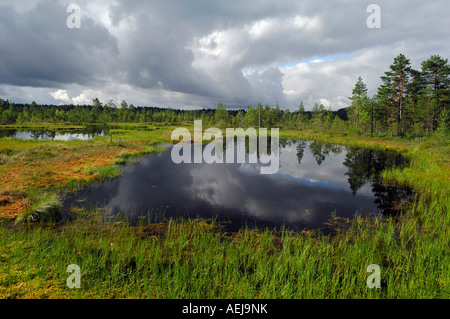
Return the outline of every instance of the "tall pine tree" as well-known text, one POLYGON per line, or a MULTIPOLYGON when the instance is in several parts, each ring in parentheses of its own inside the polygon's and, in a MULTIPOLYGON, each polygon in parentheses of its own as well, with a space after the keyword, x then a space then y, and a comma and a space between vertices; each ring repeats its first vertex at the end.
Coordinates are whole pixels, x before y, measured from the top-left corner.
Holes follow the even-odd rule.
POLYGON ((385 76, 381 77, 384 85, 391 88, 393 93, 392 98, 396 106, 397 110, 397 125, 398 135, 403 135, 404 131, 403 124, 403 113, 404 103, 406 99, 407 95, 407 91, 409 79, 411 75, 411 71, 410 62, 403 54, 399 54, 395 59, 394 57, 394 63, 390 67, 389 71, 385 72, 385 76))

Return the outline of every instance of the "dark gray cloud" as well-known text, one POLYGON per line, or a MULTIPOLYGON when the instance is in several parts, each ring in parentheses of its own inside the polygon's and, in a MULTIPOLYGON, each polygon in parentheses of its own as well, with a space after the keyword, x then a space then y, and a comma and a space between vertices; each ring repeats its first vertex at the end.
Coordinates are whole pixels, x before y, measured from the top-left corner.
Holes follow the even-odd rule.
POLYGON ((171 91, 210 96, 213 95, 215 90, 209 77, 203 72, 194 68, 191 66, 194 60, 194 55, 192 51, 185 48, 187 41, 183 30, 177 30, 164 24, 160 21, 151 21, 147 15, 140 14, 136 17, 133 31, 120 38, 120 62, 118 66, 119 71, 124 73, 127 82, 142 88, 159 88, 171 91))
POLYGON ((15 92, 25 91, 37 101, 50 102, 71 100, 75 103, 89 102, 95 95, 104 100, 124 98, 137 105, 213 106, 220 102, 233 106, 261 103, 296 108, 301 99, 307 102, 307 109, 317 102, 336 108, 347 106, 351 90, 359 75, 367 82, 370 94, 379 84, 379 78, 399 53, 404 53, 417 68, 421 61, 436 53, 448 59, 450 55, 448 11, 450 4, 447 0, 419 1, 376 1, 381 9, 381 29, 369 29, 366 24, 368 6, 373 1, 268 1, 170 0, 139 1, 135 0, 65 1, 32 1, 27 4, 4 0, 0 4, 0 87, 3 97, 16 98, 15 92), (79 5, 83 15, 81 29, 69 29, 65 26, 68 15, 66 5, 73 2, 79 5))
POLYGON ((105 62, 114 58, 118 52, 116 39, 102 26, 97 24, 91 19, 84 16, 82 20, 83 28, 74 30, 67 28, 66 21, 68 14, 62 5, 48 1, 40 3, 34 8, 22 13, 9 6, 0 6, 0 83, 22 86, 53 87, 66 83, 91 84, 105 74, 105 62))

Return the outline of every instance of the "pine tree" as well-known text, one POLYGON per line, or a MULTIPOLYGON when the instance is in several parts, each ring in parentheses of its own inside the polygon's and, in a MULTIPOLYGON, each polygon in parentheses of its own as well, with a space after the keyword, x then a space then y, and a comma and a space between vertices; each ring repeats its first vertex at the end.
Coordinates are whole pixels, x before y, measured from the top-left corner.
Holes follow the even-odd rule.
POLYGON ((448 110, 450 101, 450 67, 448 63, 448 59, 444 59, 437 55, 432 55, 428 60, 421 62, 423 83, 425 87, 430 86, 432 87, 432 93, 433 97, 436 101, 436 109, 433 110, 434 117, 433 118, 433 130, 437 130, 438 123, 442 112, 446 112, 448 110))
POLYGON ((228 123, 228 113, 223 104, 221 103, 219 103, 215 112, 215 120, 219 127, 226 127, 228 123))
POLYGON ((97 97, 93 99, 93 106, 94 110, 98 116, 99 114, 100 116, 101 111, 102 113, 103 108, 102 104, 98 98, 97 97))
POLYGON ((304 130, 306 118, 305 109, 303 101, 301 101, 299 106, 298 113, 299 128, 304 130))
POLYGON ((354 125, 359 128, 360 122, 360 117, 364 115, 361 112, 361 105, 362 107, 361 99, 366 96, 367 90, 367 88, 361 77, 362 76, 359 76, 354 88, 352 91, 352 96, 348 98, 352 101, 352 105, 350 107, 350 116, 353 120, 354 125))
POLYGON ((358 98, 362 97, 362 95, 367 93, 367 89, 366 85, 363 81, 361 77, 362 76, 359 76, 354 88, 352 91, 352 97, 348 98, 354 101, 357 97, 358 98))
POLYGON ((406 98, 409 79, 411 72, 410 61, 403 54, 399 54, 394 60, 394 63, 390 67, 390 71, 385 72, 385 76, 381 77, 384 85, 389 86, 393 89, 392 91, 393 95, 392 98, 394 101, 397 108, 397 125, 398 135, 403 135, 404 132, 403 127, 403 112, 404 102, 406 98))
POLYGON ((375 112, 375 121, 381 125, 382 128, 387 134, 390 130, 392 133, 392 127, 396 121, 395 112, 396 107, 394 102, 392 98, 393 94, 393 90, 391 86, 387 84, 383 84, 378 88, 377 93, 375 97, 374 114, 375 112))

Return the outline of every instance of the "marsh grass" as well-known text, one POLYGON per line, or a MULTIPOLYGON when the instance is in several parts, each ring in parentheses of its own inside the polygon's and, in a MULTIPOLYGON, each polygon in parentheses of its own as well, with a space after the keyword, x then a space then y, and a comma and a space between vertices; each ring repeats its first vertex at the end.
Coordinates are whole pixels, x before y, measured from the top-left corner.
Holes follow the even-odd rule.
POLYGON ((125 151, 119 154, 119 155, 116 159, 115 157, 114 163, 118 165, 124 165, 130 162, 133 162, 138 160, 143 156, 152 154, 165 151, 165 148, 160 146, 150 146, 140 151, 136 151, 132 152, 125 151))
POLYGON ((40 189, 31 189, 26 192, 26 201, 28 201, 30 206, 23 212, 17 217, 16 222, 38 222, 36 221, 49 222, 54 221, 58 219, 62 209, 62 202, 59 196, 56 192, 48 191, 40 189))
POLYGON ((165 150, 158 145, 167 141, 167 136, 171 136, 168 128, 157 130, 147 126, 146 130, 124 130, 120 137, 98 136, 89 141, 46 141, 0 138, 0 178, 2 182, 0 186, 0 203, 8 203, 0 206, 0 216, 17 217, 19 213, 23 213, 22 195, 11 198, 10 194, 22 194, 34 189, 44 189, 49 192, 61 192, 77 190, 94 182, 116 177, 121 174, 122 166, 129 162, 134 161, 145 155, 165 150))
MULTIPOLYGON (((450 297, 449 252, 450 243, 449 184, 449 148, 445 143, 433 141, 407 141, 388 139, 355 138, 350 136, 331 136, 284 132, 281 136, 312 138, 339 144, 361 146, 400 151, 411 160, 408 168, 386 170, 383 175, 385 182, 411 186, 417 194, 416 200, 397 217, 363 217, 358 215, 344 228, 338 229, 336 234, 328 236, 316 231, 294 232, 284 228, 272 230, 247 227, 235 233, 229 233, 216 221, 182 218, 132 226, 129 221, 122 219, 108 220, 97 210, 82 212, 79 219, 61 224, 52 223, 18 224, 12 228, 8 220, 0 220, 0 298, 348 298, 439 298, 446 299, 450 297), (81 289, 67 289, 67 266, 71 264, 78 264, 81 269, 81 289), (372 263, 381 267, 381 289, 369 289, 365 283, 369 275, 367 268, 372 263)), ((160 134, 152 132, 123 133, 121 143, 129 143, 148 134, 160 134)), ((120 154, 124 162, 135 158, 134 153, 120 154)), ((109 143, 106 138, 99 138, 98 143, 109 143)))
POLYGON ((0 281, 0 298, 19 298, 202 298, 444 298, 448 296, 448 274, 445 257, 438 250, 444 248, 445 242, 425 242, 417 238, 417 225, 411 220, 401 225, 393 220, 368 220, 358 216, 347 233, 338 235, 335 240, 317 233, 302 234, 282 228, 275 230, 247 228, 232 234, 225 233, 218 222, 196 219, 167 220, 161 223, 130 227, 126 220, 104 221, 102 216, 93 211, 88 219, 84 218, 62 225, 25 225, 14 228, 0 227, 0 255, 2 259, 0 281), (366 270, 369 264, 379 264, 382 270, 382 289, 369 289, 366 284, 368 274, 366 270), (81 267, 81 289, 68 289, 66 267, 75 263, 81 267))
POLYGON ((109 165, 105 166, 86 166, 81 169, 81 173, 82 172, 88 175, 93 175, 95 180, 103 180, 108 178, 112 178, 116 177, 120 175, 122 171, 121 167, 118 165, 109 165))

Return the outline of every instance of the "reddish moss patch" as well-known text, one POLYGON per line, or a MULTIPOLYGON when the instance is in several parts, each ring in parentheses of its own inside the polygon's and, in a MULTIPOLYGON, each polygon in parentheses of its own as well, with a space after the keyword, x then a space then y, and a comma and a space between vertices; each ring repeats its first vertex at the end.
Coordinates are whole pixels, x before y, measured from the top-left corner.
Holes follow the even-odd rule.
POLYGON ((30 188, 49 188, 59 186, 63 186, 70 180, 91 181, 96 178, 82 169, 87 166, 101 167, 113 164, 115 159, 124 151, 131 152, 140 152, 144 147, 135 145, 127 147, 112 145, 88 145, 90 146, 58 148, 56 156, 41 156, 42 154, 46 155, 51 147, 37 149, 30 158, 28 162, 21 161, 5 165, 0 172, 0 180, 2 181, 0 187, 0 216, 7 218, 15 218, 29 206, 22 196, 17 195, 30 188))

